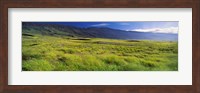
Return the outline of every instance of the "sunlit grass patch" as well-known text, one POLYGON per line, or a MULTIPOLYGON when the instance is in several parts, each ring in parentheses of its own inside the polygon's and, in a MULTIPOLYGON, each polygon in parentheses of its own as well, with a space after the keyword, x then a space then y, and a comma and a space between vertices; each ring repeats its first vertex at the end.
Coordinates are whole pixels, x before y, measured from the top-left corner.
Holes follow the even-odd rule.
POLYGON ((49 71, 54 70, 54 65, 53 65, 49 62, 45 60, 36 59, 32 59, 34 60, 23 61, 22 68, 22 70, 35 71, 49 71))

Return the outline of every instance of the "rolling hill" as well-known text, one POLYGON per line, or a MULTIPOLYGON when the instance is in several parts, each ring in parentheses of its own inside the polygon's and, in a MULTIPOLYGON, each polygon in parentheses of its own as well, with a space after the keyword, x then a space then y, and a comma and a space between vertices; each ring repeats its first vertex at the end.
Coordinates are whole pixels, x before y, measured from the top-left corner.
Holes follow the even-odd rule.
POLYGON ((176 34, 170 34, 158 33, 144 32, 130 31, 126 31, 115 29, 104 27, 94 27, 82 28, 71 26, 55 24, 42 24, 31 22, 23 22, 22 25, 22 31, 24 35, 35 34, 39 34, 53 36, 65 36, 72 37, 89 38, 102 38, 115 39, 138 40, 150 40, 167 41, 177 41, 178 39, 178 35, 176 34))

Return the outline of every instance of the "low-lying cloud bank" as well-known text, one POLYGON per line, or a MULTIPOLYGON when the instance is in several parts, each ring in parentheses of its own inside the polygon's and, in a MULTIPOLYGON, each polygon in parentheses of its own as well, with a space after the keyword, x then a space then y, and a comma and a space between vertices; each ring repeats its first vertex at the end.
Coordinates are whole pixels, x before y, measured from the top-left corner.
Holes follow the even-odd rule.
POLYGON ((159 33, 166 33, 177 34, 178 32, 178 27, 171 27, 167 28, 157 28, 143 29, 138 29, 126 30, 129 31, 133 31, 142 32, 146 32, 159 33))

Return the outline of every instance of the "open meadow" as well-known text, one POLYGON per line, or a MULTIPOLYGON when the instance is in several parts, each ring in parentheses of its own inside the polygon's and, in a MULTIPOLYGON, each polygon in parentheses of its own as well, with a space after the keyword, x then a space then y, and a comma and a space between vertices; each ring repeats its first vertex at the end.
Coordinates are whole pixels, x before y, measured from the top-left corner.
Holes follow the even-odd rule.
POLYGON ((22 34, 22 70, 25 71, 178 71, 178 41, 161 41, 139 40, 123 40, 115 39, 93 38, 81 38, 62 36, 50 36, 38 34, 22 34))

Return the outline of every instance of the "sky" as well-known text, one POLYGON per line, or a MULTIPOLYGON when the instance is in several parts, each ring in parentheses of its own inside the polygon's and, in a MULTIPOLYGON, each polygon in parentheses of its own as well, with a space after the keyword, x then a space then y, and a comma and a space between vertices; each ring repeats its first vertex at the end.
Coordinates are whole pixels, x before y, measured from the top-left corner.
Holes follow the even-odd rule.
POLYGON ((57 24, 68 25, 78 27, 84 28, 93 27, 107 27, 115 29, 118 29, 126 31, 132 31, 145 32, 162 33, 170 33, 177 34, 178 32, 178 21, 144 21, 140 22, 46 22, 44 23, 53 24, 57 24))

